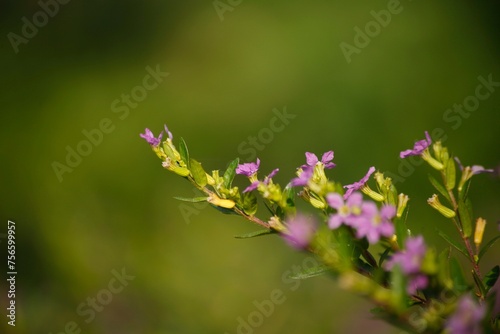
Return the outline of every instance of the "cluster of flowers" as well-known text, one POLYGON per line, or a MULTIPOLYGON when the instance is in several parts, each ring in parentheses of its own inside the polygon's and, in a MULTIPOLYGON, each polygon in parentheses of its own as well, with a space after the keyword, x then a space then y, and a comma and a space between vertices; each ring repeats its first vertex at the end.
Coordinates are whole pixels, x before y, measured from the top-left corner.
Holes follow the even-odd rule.
POLYGON ((452 157, 439 141, 434 143, 426 131, 424 139, 416 142, 413 148, 400 152, 400 158, 419 156, 442 175, 442 184, 431 177, 431 183, 446 200, 448 205, 442 204, 437 194, 428 199, 428 204, 446 218, 451 219, 457 228, 463 245, 457 243, 443 233, 442 237, 471 262, 474 287, 461 285, 465 280, 456 268, 457 262, 449 261, 450 250, 437 255, 435 250, 426 246, 422 235, 413 236, 406 225, 408 196, 397 191, 391 180, 373 167, 358 181, 344 187, 326 178, 325 169, 335 168, 333 151, 325 152, 321 158, 310 152, 305 153, 307 163, 297 168, 297 175, 283 188, 272 180, 280 169, 275 169, 262 179, 257 178, 261 161, 240 164, 238 159, 232 162, 221 178, 218 170, 206 173, 198 162, 190 157, 185 142, 181 139, 179 150, 174 146, 172 134, 165 125, 165 132, 168 137, 162 144, 163 130, 157 138, 148 128, 142 136, 162 161, 163 167, 187 179, 208 196, 203 199, 224 213, 235 213, 266 228, 245 237, 278 233, 291 247, 316 254, 325 265, 317 270, 333 273, 345 287, 372 298, 379 307, 381 317, 407 330, 412 328, 415 332, 482 333, 484 328, 500 329, 500 315, 494 307, 496 297, 491 289, 500 275, 500 267, 496 266, 483 279, 479 266, 480 259, 500 236, 492 239, 481 248, 486 221, 481 218, 476 219, 473 239, 472 234, 473 226, 470 202, 467 198, 468 183, 474 175, 494 172, 481 166, 463 166, 457 157, 452 157), (316 218, 298 213, 295 204, 295 187, 301 187, 297 195, 321 212, 326 224, 319 224, 316 218), (257 204, 255 193, 260 194, 272 214, 266 221, 256 217, 257 204), (241 192, 231 184, 235 174, 246 176, 251 184, 241 192), (418 317, 425 320, 426 326, 417 330, 412 324, 414 306, 420 306, 418 317), (377 261, 368 248, 377 244, 384 249, 377 261), (441 294, 451 291, 455 297, 452 302, 444 301, 441 294), (456 187, 455 164, 461 169, 461 177, 456 187), (368 184, 373 175, 377 187, 374 191, 368 184))

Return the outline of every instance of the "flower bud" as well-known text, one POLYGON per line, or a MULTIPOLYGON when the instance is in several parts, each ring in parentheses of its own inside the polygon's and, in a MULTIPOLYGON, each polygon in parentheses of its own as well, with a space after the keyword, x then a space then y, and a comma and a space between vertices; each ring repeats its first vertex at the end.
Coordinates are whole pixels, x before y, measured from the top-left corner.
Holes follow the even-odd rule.
POLYGON ((480 245, 481 245, 485 228, 486 222, 486 220, 480 217, 476 221, 475 231, 474 236, 474 242, 476 246, 477 249, 479 249, 480 245))
POLYGON ((432 194, 434 195, 426 201, 426 202, 438 211, 444 216, 447 218, 454 218, 457 214, 452 210, 441 204, 436 194, 432 194))
POLYGON ((409 199, 408 195, 406 195, 402 193, 401 192, 398 196, 397 211, 397 217, 400 218, 406 208, 409 199))

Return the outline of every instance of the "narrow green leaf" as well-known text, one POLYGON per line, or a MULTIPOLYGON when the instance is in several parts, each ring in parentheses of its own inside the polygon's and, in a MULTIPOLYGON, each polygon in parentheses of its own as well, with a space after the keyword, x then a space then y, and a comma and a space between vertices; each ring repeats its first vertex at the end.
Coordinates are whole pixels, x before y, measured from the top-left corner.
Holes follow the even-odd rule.
POLYGON ((242 239, 257 237, 267 235, 276 233, 273 231, 275 230, 267 229, 263 229, 265 230, 260 230, 244 234, 234 236, 235 238, 242 239))
POLYGON ((330 269, 325 265, 319 265, 314 267, 305 269, 298 272, 294 272, 294 273, 288 276, 288 278, 295 279, 306 279, 324 274, 330 271, 330 269))
POLYGON ((207 178, 206 173, 201 164, 197 161, 191 158, 190 161, 190 170, 193 177, 195 181, 200 187, 204 187, 207 183, 207 178))
POLYGON ((191 198, 177 197, 173 197, 176 199, 181 201, 190 202, 194 203, 207 201, 208 197, 199 197, 191 198))
POLYGON ((450 157, 447 162, 446 171, 446 187, 448 190, 452 190, 455 186, 456 180, 456 173, 455 160, 451 157, 450 157))
POLYGON ((391 247, 387 247, 386 249, 380 256, 378 264, 378 267, 382 267, 382 266, 384 262, 387 258, 391 250, 391 247))
POLYGON ((181 156, 182 159, 186 165, 189 170, 190 168, 190 163, 189 152, 186 144, 184 139, 181 137, 179 144, 179 152, 181 156))
POLYGON ((248 215, 253 216, 257 211, 257 199, 253 192, 246 192, 248 193, 243 193, 242 200, 242 208, 244 212, 248 215))
POLYGON ((489 242, 482 246, 480 251, 478 255, 478 264, 482 258, 489 248, 490 248, 500 239, 500 235, 499 235, 490 240, 489 242))
POLYGON ((439 193, 446 198, 449 203, 451 203, 451 200, 447 191, 445 187, 438 182, 431 174, 428 174, 428 177, 430 182, 439 193))
POLYGON ((446 241, 453 247, 459 251, 461 253, 467 258, 469 259, 467 251, 463 245, 452 239, 447 235, 443 232, 441 230, 437 229, 439 236, 443 238, 446 241))
POLYGON ((438 267, 437 265, 438 274, 437 276, 439 280, 442 285, 449 289, 453 289, 453 282, 451 278, 451 274, 450 265, 449 259, 451 250, 450 248, 446 248, 446 249, 442 251, 438 257, 438 267))
POLYGON ((472 214, 471 201, 467 198, 464 203, 464 201, 459 201, 458 205, 458 209, 460 218, 460 221, 462 225, 463 232, 466 237, 470 237, 472 234, 472 214))
POLYGON ((406 223, 407 213, 408 215, 408 209, 405 210, 405 215, 399 218, 396 218, 394 222, 395 224, 395 229, 397 240, 398 245, 402 250, 404 247, 405 241, 408 235, 408 231, 406 223))
POLYGON ((498 279, 500 275, 500 266, 498 265, 497 265, 491 269, 485 277, 484 280, 484 284, 486 288, 486 293, 494 286, 498 279))
POLYGON ((463 292, 469 289, 469 286, 464 276, 464 274, 461 266, 459 262, 455 257, 451 257, 450 260, 450 274, 453 281, 453 286, 455 290, 459 292, 463 292))
POLYGON ((480 292, 481 296, 485 297, 487 292, 485 287, 482 281, 473 269, 472 271, 471 269, 472 275, 477 286, 480 292))
POLYGON ((236 174, 235 172, 237 167, 239 163, 239 158, 237 158, 231 162, 225 172, 223 176, 224 181, 224 185, 226 189, 227 189, 231 188, 232 182, 236 174))

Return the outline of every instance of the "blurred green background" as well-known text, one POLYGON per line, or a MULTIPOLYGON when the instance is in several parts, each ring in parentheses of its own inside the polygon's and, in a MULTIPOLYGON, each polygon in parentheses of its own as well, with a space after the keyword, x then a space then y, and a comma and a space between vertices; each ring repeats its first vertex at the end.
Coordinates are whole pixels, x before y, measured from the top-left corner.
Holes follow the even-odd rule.
MULTIPOLYGON (((468 165, 496 166, 500 163, 499 86, 465 118, 445 119, 446 110, 474 95, 480 76, 500 82, 499 7, 497 1, 401 1, 396 14, 347 60, 339 44, 355 45, 356 27, 364 30, 375 12, 388 9, 388 1, 219 1, 216 5, 211 1, 72 1, 48 8, 53 17, 37 13, 43 10, 39 1, 1 2, 2 40, 0 45, 2 153, 0 233, 6 233, 8 218, 17 224, 17 327, 5 329, 13 333, 210 333, 238 333, 239 317, 246 320, 257 309, 254 303, 269 299, 273 290, 280 289, 286 299, 257 327, 239 333, 357 333, 368 325, 371 333, 400 333, 369 316, 370 303, 340 289, 326 276, 304 281, 297 287, 281 278, 292 266, 303 265, 306 255, 291 250, 277 237, 236 240, 232 236, 257 229, 238 217, 222 215, 210 208, 183 207, 172 196, 193 196, 191 185, 165 170, 139 134, 148 126, 157 134, 166 122, 177 140, 184 136, 192 154, 207 170, 222 169, 238 155, 242 160, 255 159, 248 136, 261 136, 256 152, 264 174, 279 166, 278 182, 286 183, 303 162, 305 150, 319 154, 333 148, 337 166, 328 176, 345 184, 358 180, 370 166, 397 174, 400 167, 399 152, 412 146, 427 130, 442 129, 447 137, 446 144, 468 165), (66 164, 67 148, 76 150, 79 145, 86 155, 58 177, 53 163, 66 164), (148 67, 170 73, 152 90, 141 89, 148 67), (278 109, 294 116, 282 130, 264 134, 278 109), (109 296, 106 290, 118 271, 131 276, 120 291, 109 296), (89 148, 80 143, 105 120, 107 131, 89 148), (92 316, 87 301, 97 297, 108 303, 92 316), (35 17, 40 27, 35 31, 22 27, 35 17), (128 103, 122 97, 133 94, 138 98, 128 103)), ((436 225, 453 234, 453 229, 424 202, 434 192, 426 180, 429 167, 421 166, 397 188, 411 196, 409 225, 415 233, 422 233, 441 250, 445 246, 434 233, 436 225)), ((481 175, 473 184, 472 197, 476 214, 488 219, 488 234, 496 233, 500 216, 499 179, 481 175)), ((498 245, 482 263, 485 271, 498 262, 498 245)), ((0 303, 4 313, 8 302, 3 279, 0 303)), ((4 315, 0 328, 7 328, 4 315)), ((0 243, 4 256, 6 242, 0 243)))

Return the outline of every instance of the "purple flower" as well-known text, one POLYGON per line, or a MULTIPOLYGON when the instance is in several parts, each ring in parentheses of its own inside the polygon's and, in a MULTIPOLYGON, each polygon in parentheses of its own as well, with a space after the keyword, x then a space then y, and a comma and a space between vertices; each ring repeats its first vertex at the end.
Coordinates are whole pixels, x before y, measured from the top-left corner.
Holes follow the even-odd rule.
POLYGON ((279 170, 279 168, 275 168, 268 176, 265 177, 264 181, 258 181, 258 180, 254 182, 243 191, 243 193, 249 192, 255 190, 261 183, 265 185, 268 185, 271 179, 276 175, 279 170))
POLYGON ((287 230, 283 234, 284 239, 290 246, 300 250, 306 249, 309 245, 313 238, 317 228, 317 223, 310 218, 299 214, 292 218, 287 221, 287 230))
POLYGON ((409 277, 407 289, 408 294, 416 294, 417 290, 427 287, 429 278, 421 273, 421 267, 426 251, 426 247, 422 236, 421 236, 407 238, 405 244, 405 249, 392 255, 391 259, 384 263, 384 268, 387 270, 391 270, 394 266, 399 265, 403 273, 409 277))
POLYGON ((391 237, 394 233, 394 226, 390 220, 396 215, 396 208, 392 205, 383 205, 379 213, 379 211, 375 203, 370 201, 364 201, 361 207, 362 212, 360 216, 354 219, 351 224, 357 231, 357 237, 359 238, 366 237, 369 243, 373 244, 377 243, 382 236, 387 237, 391 237))
POLYGON ((172 139, 173 141, 173 136, 172 134, 168 129, 167 125, 165 124, 164 123, 164 127, 167 134, 171 141, 172 139))
MULTIPOLYGON (((475 175, 483 173, 493 173, 494 171, 494 169, 486 169, 482 166, 478 165, 474 165, 470 167, 470 170, 472 175, 475 175)), ((455 160, 458 164, 462 172, 464 169, 464 167, 458 157, 453 158, 455 159, 455 160)))
POLYGON ((155 138, 155 137, 150 129, 146 128, 144 134, 141 133, 140 136, 141 137, 145 139, 151 146, 157 146, 160 144, 162 136, 163 136, 163 130, 158 137, 159 138, 155 138))
POLYGON ((306 186, 313 175, 314 171, 313 167, 308 166, 303 168, 301 173, 298 177, 291 180, 290 184, 293 186, 306 186))
POLYGON ((486 309, 484 305, 479 305, 472 299, 470 295, 464 295, 458 302, 457 307, 453 315, 448 320, 445 327, 450 333, 457 334, 480 334, 482 333, 480 321, 484 318, 486 309))
MULTIPOLYGON (((332 151, 327 151, 329 152, 325 152, 322 156, 321 163, 323 163, 326 169, 330 169, 335 167, 335 165, 332 161, 334 157, 334 152, 332 151)), ((320 162, 318 158, 315 154, 308 152, 305 153, 306 157, 306 162, 307 164, 302 166, 303 169, 308 166, 312 167, 316 166, 317 163, 320 162)))
POLYGON ((362 194, 358 192, 354 192, 346 201, 339 193, 331 193, 326 196, 326 199, 330 207, 331 207, 337 210, 337 213, 330 215, 328 225, 330 229, 335 229, 339 227, 343 223, 348 226, 354 221, 356 216, 357 216, 361 213, 362 199, 362 194))
POLYGON ((259 168, 260 164, 260 161, 257 157, 256 163, 250 162, 252 163, 249 163, 239 164, 237 168, 236 169, 236 174, 244 175, 248 177, 250 177, 256 174, 259 168))
POLYGON ((375 167, 371 166, 373 167, 370 167, 366 175, 359 181, 349 185, 344 186, 347 190, 345 194, 344 195, 344 199, 347 199, 351 194, 354 191, 360 190, 366 183, 371 175, 375 172, 375 167))
POLYGON ((400 152, 400 158, 405 158, 409 156, 421 155, 423 151, 429 147, 431 145, 432 141, 430 136, 426 130, 425 133, 426 139, 421 140, 416 142, 414 145, 413 149, 410 149, 400 152))

